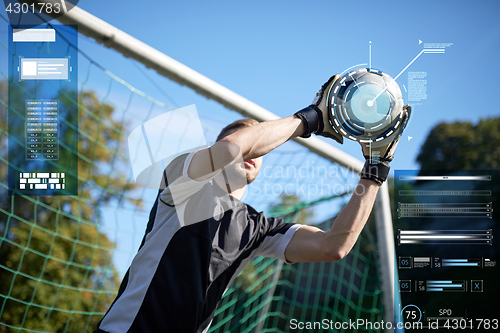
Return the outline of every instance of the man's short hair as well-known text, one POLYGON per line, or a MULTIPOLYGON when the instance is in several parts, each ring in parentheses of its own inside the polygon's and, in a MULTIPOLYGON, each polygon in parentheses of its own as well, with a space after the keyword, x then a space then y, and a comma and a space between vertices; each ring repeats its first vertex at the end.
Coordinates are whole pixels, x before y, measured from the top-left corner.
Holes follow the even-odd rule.
POLYGON ((229 135, 242 128, 254 126, 254 125, 259 123, 257 120, 248 118, 244 118, 244 119, 237 120, 223 128, 217 138, 217 142, 221 140, 225 137, 229 135))

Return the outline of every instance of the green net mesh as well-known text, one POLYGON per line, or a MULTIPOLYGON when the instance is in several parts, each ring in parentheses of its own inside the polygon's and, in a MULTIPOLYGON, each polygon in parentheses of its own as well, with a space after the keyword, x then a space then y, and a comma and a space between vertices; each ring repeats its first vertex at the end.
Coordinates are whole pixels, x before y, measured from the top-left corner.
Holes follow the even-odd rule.
MULTIPOLYGON (((8 75, 1 70, 0 85, 0 332, 92 332, 116 295, 120 280, 138 248, 145 228, 156 191, 137 188, 132 177, 126 143, 130 130, 139 124, 174 108, 147 95, 104 68, 80 49, 79 92, 64 92, 58 97, 77 106, 79 111, 79 141, 77 154, 79 161, 79 197, 8 196, 7 171, 9 163, 7 155, 7 139, 8 75)), ((246 267, 225 294, 217 310, 210 332, 288 332, 290 320, 317 321, 324 319, 335 321, 364 318, 373 322, 381 320, 383 315, 373 224, 365 229, 349 256, 337 263, 309 263, 289 265, 269 258, 258 258, 246 267)), ((345 204, 356 178, 353 174, 317 156, 294 143, 288 143, 265 157, 265 169, 253 184, 244 200, 256 208, 297 223, 313 224, 325 230, 330 228, 338 212, 345 204)), ((225 123, 200 113, 205 133, 208 142, 212 142, 225 123)), ((220 107, 218 120, 233 113, 220 107)), ((4 54, 9 55, 7 46, 2 44, 4 54)))

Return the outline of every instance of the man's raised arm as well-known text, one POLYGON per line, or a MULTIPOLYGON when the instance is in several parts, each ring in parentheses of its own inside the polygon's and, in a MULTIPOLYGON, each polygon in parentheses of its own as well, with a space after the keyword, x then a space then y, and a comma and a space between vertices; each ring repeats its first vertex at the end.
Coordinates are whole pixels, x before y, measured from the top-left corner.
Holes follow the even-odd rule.
POLYGON ((312 262, 335 261, 340 260, 348 254, 357 240, 371 212, 380 185, 374 181, 366 179, 361 179, 348 203, 337 217, 331 229, 327 233, 313 226, 303 226, 296 231, 285 251, 285 256, 288 262, 312 262))
POLYGON ((239 129, 228 135, 210 147, 197 151, 192 160, 189 167, 188 172, 189 177, 193 179, 200 179, 213 172, 221 169, 230 164, 237 159, 241 157, 243 161, 254 159, 263 156, 287 141, 296 137, 304 133, 304 126, 302 121, 297 117, 291 116, 285 118, 263 122, 250 127, 246 127, 239 129))

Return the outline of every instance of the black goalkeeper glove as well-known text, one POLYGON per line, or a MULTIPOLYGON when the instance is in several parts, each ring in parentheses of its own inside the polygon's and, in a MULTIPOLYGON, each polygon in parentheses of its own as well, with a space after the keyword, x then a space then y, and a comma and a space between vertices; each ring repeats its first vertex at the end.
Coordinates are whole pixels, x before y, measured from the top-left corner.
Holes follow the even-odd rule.
POLYGON ((403 132, 407 125, 411 114, 411 105, 406 105, 403 109, 403 114, 401 123, 392 135, 378 142, 365 143, 361 143, 363 154, 366 160, 363 168, 360 174, 362 179, 369 179, 381 184, 386 180, 390 170, 389 163, 393 160, 395 151, 403 132))
POLYGON ((305 130, 301 137, 306 138, 310 137, 312 133, 333 139, 342 144, 343 142, 343 137, 334 130, 330 123, 330 118, 328 110, 328 105, 327 96, 330 89, 340 77, 338 74, 333 76, 324 84, 316 95, 311 105, 295 113, 295 116, 301 119, 304 124, 305 130))

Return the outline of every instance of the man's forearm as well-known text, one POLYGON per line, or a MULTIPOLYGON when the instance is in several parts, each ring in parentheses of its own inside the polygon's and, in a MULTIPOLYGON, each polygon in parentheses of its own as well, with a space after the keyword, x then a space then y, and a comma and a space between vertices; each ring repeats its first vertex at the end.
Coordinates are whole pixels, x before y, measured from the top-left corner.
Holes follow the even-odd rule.
POLYGON ((242 153, 243 160, 247 160, 263 156, 287 141, 301 135, 304 131, 304 127, 302 121, 298 118, 294 116, 270 121, 263 122, 253 126, 244 128, 233 133, 221 140, 222 141, 233 143, 238 145, 242 153))
POLYGON ((356 189, 348 203, 337 217, 332 227, 324 236, 321 246, 328 253, 332 256, 334 260, 339 260, 349 253, 356 242, 372 210, 380 185, 371 180, 361 179, 356 188, 356 189))

